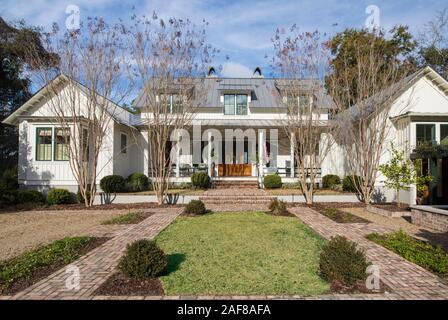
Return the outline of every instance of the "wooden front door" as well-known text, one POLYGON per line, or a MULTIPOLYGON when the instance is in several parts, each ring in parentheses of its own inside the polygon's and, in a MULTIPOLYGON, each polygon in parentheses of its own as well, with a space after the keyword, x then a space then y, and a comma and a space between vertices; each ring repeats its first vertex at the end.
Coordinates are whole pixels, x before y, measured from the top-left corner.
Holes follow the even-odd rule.
POLYGON ((226 177, 251 176, 252 176, 252 165, 250 164, 218 164, 218 176, 226 177))

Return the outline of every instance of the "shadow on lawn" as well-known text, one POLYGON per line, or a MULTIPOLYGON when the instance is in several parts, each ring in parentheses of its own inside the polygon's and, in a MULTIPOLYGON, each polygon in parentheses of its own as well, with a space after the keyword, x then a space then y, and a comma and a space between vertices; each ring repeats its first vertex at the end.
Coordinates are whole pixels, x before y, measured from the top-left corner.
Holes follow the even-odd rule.
POLYGON ((182 253, 176 253, 168 255, 168 265, 166 271, 164 275, 168 275, 173 272, 177 271, 182 263, 186 259, 186 255, 182 253))

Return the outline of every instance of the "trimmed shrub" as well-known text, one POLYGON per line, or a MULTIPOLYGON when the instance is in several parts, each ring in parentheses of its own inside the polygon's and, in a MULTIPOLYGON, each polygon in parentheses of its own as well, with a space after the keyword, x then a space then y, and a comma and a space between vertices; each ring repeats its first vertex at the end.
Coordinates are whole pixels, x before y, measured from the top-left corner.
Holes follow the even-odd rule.
POLYGON ((5 205, 12 205, 17 203, 18 190, 2 190, 0 193, 0 204, 5 205))
POLYGON ((197 188, 206 189, 210 187, 211 181, 211 180, 207 173, 203 172, 195 172, 191 177, 191 181, 193 186, 197 188))
POLYGON ((114 193, 121 192, 125 191, 126 183, 125 179, 122 176, 118 175, 110 175, 103 177, 100 181, 100 186, 103 191, 104 192, 109 194, 114 193))
POLYGON ((342 285, 348 287, 353 287, 363 281, 367 278, 366 269, 371 264, 367 262, 364 251, 358 249, 357 244, 341 236, 331 237, 329 242, 325 244, 320 255, 320 260, 319 264, 322 277, 328 281, 331 281, 332 283, 342 285))
POLYGON ((138 278, 155 277, 161 274, 166 268, 168 264, 168 259, 163 250, 158 247, 154 241, 144 240, 138 240, 130 244, 128 244, 126 252, 119 262, 119 268, 122 273, 129 277, 138 278))
MULTIPOLYGON (((80 204, 84 204, 85 202, 85 200, 83 196, 79 190, 77 193, 77 202, 80 204)), ((88 201, 90 201, 91 194, 90 191, 86 191, 87 202, 88 201)))
POLYGON ((191 200, 187 205, 184 212, 188 214, 202 215, 206 213, 206 208, 204 204, 201 200, 191 200))
POLYGON ((276 198, 270 201, 269 208, 271 214, 281 216, 285 216, 289 215, 289 213, 286 207, 286 202, 279 200, 276 198))
POLYGON ((0 177, 0 190, 14 190, 18 188, 18 182, 17 167, 14 168, 5 170, 0 177))
POLYGON ((282 182, 281 177, 277 174, 272 174, 264 177, 264 184, 265 188, 270 189, 281 188, 282 186, 282 182))
POLYGON ((17 191, 16 202, 17 204, 22 203, 36 203, 41 204, 45 203, 45 196, 40 192, 36 190, 19 190, 17 191))
POLYGON ((51 190, 50 190, 47 196, 47 201, 48 203, 53 205, 60 204, 67 204, 71 202, 71 196, 69 191, 65 189, 62 189, 56 188, 51 190))
POLYGON ((325 175, 322 179, 322 182, 323 188, 330 188, 332 189, 341 184, 341 180, 339 176, 337 175, 331 174, 327 174, 329 175, 325 175))
POLYGON ((348 176, 345 176, 342 182, 342 187, 343 191, 352 192, 358 192, 358 189, 360 185, 361 185, 361 181, 362 181, 360 176, 352 175, 348 176))
POLYGON ((132 174, 127 178, 128 187, 130 191, 143 191, 148 190, 149 186, 149 180, 147 176, 146 175, 142 173, 137 172, 132 174))
POLYGON ((29 204, 45 204, 45 196, 40 192, 36 190, 5 190, 0 193, 0 204, 6 205, 29 204))

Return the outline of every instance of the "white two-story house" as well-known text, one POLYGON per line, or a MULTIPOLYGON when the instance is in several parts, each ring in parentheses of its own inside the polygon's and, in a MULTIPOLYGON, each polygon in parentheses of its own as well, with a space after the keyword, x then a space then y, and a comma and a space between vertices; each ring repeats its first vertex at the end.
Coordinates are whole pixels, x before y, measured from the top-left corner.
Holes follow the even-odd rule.
MULTIPOLYGON (((332 107, 331 99, 323 91, 317 95, 307 90, 310 86, 309 80, 302 80, 304 91, 292 100, 283 93, 281 80, 265 78, 257 67, 252 78, 220 78, 212 72, 204 81, 208 89, 205 99, 195 114, 189 133, 188 145, 175 153, 175 163, 171 179, 173 183, 189 182, 192 172, 204 171, 217 180, 250 180, 259 181, 261 175, 277 172, 285 183, 296 181, 298 173, 294 160, 294 144, 285 130, 285 122, 287 118, 288 105, 295 104, 300 108, 310 108, 322 123, 328 121, 329 111, 332 107)), ((19 127, 19 183, 21 187, 43 189, 61 187, 76 191, 78 186, 63 151, 63 139, 59 138, 60 131, 48 107, 48 98, 41 90, 3 122, 19 127)), ((389 145, 391 140, 406 152, 406 157, 411 157, 417 144, 422 141, 429 141, 434 144, 442 144, 448 141, 448 82, 431 69, 425 68, 406 79, 406 85, 401 87, 392 106, 389 119, 390 131, 384 145, 383 163, 389 160, 389 145), (404 100, 413 100, 404 109, 401 105, 404 100)), ((99 158, 97 182, 105 175, 116 174, 126 177, 135 172, 142 172, 151 177, 151 167, 149 159, 146 117, 148 113, 143 92, 135 99, 134 106, 140 113, 133 114, 117 106, 118 111, 110 115, 112 120, 99 158)), ((448 203, 448 161, 446 157, 438 157, 424 161, 425 168, 438 177, 430 185, 431 199, 434 203, 448 203)), ((309 168, 318 171, 320 177, 329 174, 336 174, 342 177, 349 174, 343 148, 336 144, 323 160, 320 168, 309 168)), ((384 201, 394 201, 394 193, 383 187, 384 176, 378 175, 376 186, 384 201)), ((409 192, 403 192, 400 198, 411 204, 415 204, 416 190, 412 187, 409 192)), ((174 93, 170 99, 173 108, 178 107, 174 93)))

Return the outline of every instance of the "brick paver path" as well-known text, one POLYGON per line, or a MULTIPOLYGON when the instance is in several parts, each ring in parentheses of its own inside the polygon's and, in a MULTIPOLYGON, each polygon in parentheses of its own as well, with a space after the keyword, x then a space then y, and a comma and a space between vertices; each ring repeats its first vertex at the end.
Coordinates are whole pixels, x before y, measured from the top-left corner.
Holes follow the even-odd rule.
POLYGON ((182 212, 182 208, 166 208, 162 209, 155 209, 154 214, 135 226, 130 227, 123 230, 115 237, 99 247, 93 250, 70 265, 78 267, 80 274, 80 287, 79 291, 66 289, 66 279, 73 274, 66 272, 67 268, 65 267, 30 287, 12 297, 12 299, 62 299, 66 298, 75 299, 83 299, 89 297, 112 273, 124 251, 127 244, 140 239, 153 239, 159 232, 165 228, 182 212))
POLYGON ((383 231, 384 228, 379 227, 372 223, 366 224, 343 224, 337 223, 311 209, 304 207, 297 207, 289 210, 313 229, 327 239, 337 235, 342 235, 355 242, 364 249, 369 260, 380 268, 380 272, 381 280, 391 288, 395 297, 399 299, 448 299, 448 283, 442 279, 421 267, 407 261, 396 254, 366 239, 365 235, 375 231, 383 231))

